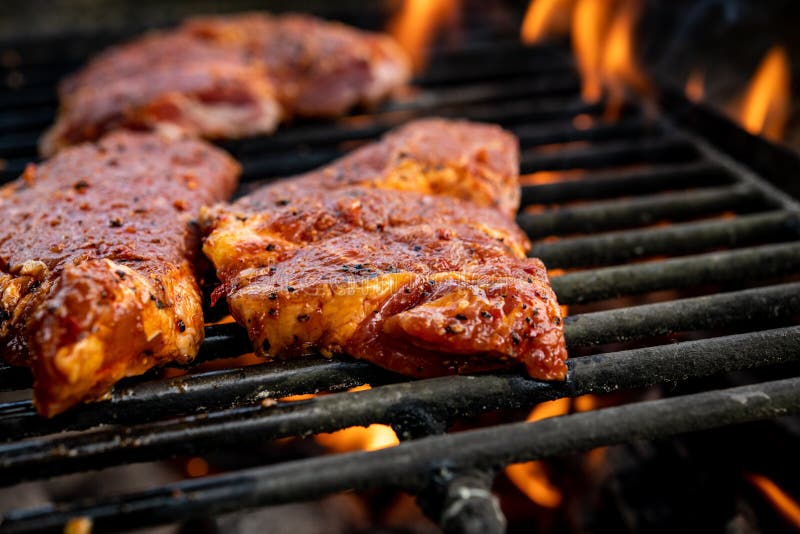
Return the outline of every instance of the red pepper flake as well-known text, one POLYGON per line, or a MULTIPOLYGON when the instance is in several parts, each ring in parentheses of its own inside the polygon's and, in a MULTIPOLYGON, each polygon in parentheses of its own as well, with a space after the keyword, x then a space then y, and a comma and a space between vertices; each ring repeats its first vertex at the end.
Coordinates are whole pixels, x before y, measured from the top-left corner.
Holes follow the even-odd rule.
POLYGON ((29 185, 31 185, 35 182, 37 168, 35 164, 29 162, 26 166, 22 175, 23 180, 29 185))

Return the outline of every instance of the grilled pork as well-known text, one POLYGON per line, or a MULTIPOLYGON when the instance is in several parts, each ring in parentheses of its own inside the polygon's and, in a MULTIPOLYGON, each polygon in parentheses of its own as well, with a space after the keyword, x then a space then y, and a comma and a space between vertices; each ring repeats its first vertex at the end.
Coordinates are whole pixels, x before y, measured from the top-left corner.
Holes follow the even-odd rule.
POLYGON ((229 46, 246 49, 249 59, 264 63, 287 116, 335 117, 360 104, 370 105, 381 101, 399 86, 407 82, 410 76, 410 65, 407 56, 389 36, 357 30, 340 23, 330 22, 306 15, 292 14, 273 16, 263 13, 247 13, 242 15, 222 17, 216 16, 191 18, 183 26, 181 30, 220 46, 229 46))
POLYGON ((83 70, 63 82, 60 88, 60 109, 56 124, 41 138, 40 151, 47 156, 66 146, 89 140, 96 140, 106 133, 117 129, 152 130, 171 136, 187 135, 211 138, 226 137, 240 137, 274 131, 281 117, 282 111, 263 65, 246 61, 242 50, 216 46, 181 33, 153 33, 129 44, 106 51, 83 70))
POLYGON ((310 17, 297 15, 271 16, 257 12, 229 17, 202 17, 189 20, 174 30, 151 33, 129 43, 108 50, 61 84, 59 92, 61 105, 57 122, 43 138, 40 147, 45 155, 77 142, 97 139, 108 131, 119 128, 152 130, 210 138, 235 138, 273 132, 280 120, 296 116, 338 116, 359 104, 371 104, 384 98, 409 78, 408 60, 392 39, 310 17))
POLYGON ((525 257, 530 244, 508 214, 516 206, 517 150, 512 136, 496 128, 466 123, 421 120, 386 136, 383 140, 320 171, 265 187, 231 205, 205 209, 200 221, 208 233, 203 250, 211 260, 222 283, 216 294, 225 296, 235 320, 246 327, 258 353, 267 357, 288 357, 316 350, 326 355, 346 353, 403 374, 423 377, 485 370, 523 364, 532 378, 564 379, 566 354, 560 310, 541 261, 525 257), (401 139, 416 141, 398 149, 401 139), (440 180, 448 172, 458 179, 440 180), (485 165, 493 168, 487 181, 485 165))
POLYGON ((167 141, 154 134, 120 132, 109 135, 96 144, 85 144, 65 150, 41 165, 30 165, 19 180, 0 188, 0 354, 9 364, 30 366, 35 377, 34 392, 36 407, 43 415, 52 416, 81 401, 103 396, 118 379, 141 373, 154 366, 169 361, 187 362, 195 355, 203 337, 202 305, 193 265, 200 241, 195 220, 202 205, 226 200, 236 186, 239 167, 229 156, 199 140, 167 141))
POLYGON ((247 203, 279 200, 286 195, 300 197, 309 191, 334 189, 357 185, 364 187, 410 191, 431 195, 443 195, 469 201, 480 206, 493 207, 512 217, 518 210, 520 197, 518 177, 518 143, 515 137, 498 126, 471 122, 436 119, 416 120, 386 134, 380 142, 367 145, 321 169, 281 182, 277 186, 264 188, 241 203, 247 203))

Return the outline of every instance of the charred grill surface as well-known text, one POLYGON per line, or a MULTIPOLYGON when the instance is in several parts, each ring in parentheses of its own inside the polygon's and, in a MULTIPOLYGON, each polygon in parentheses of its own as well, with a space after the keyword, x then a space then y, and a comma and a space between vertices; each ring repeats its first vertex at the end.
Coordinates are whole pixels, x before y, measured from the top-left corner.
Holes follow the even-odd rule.
MULTIPOLYGON (((331 123, 299 122, 270 136, 224 143, 242 163, 247 180, 308 172, 410 120, 426 116, 455 117, 499 123, 520 138, 523 177, 521 227, 530 231, 535 253, 544 255, 548 269, 559 265, 569 272, 551 279, 560 302, 575 306, 564 328, 567 344, 574 353, 565 383, 547 383, 499 373, 409 381, 364 362, 311 358, 168 378, 146 378, 118 387, 107 400, 77 408, 50 420, 40 419, 28 401, 0 404, 0 465, 4 484, 188 452, 199 454, 260 436, 302 435, 377 422, 392 424, 402 438, 420 438, 419 428, 442 429, 451 417, 473 416, 488 410, 526 408, 541 400, 642 387, 798 361, 796 276, 799 272, 800 223, 798 205, 740 163, 683 127, 669 111, 649 121, 635 104, 627 105, 618 124, 602 123, 603 104, 581 102, 574 68, 558 47, 524 48, 513 42, 490 43, 482 33, 466 36, 470 45, 460 52, 434 51, 428 71, 417 79, 418 94, 368 113, 331 123), (323 390, 340 392, 306 401, 272 406, 271 399, 323 390), (588 128, 578 128, 572 119, 582 113, 593 119, 588 128), (586 303, 604 304, 609 311, 580 313, 586 303), (343 390, 366 382, 374 389, 354 394, 343 390), (637 339, 637 346, 600 345, 637 339), (647 302, 648 295, 657 291, 662 302, 647 302), (82 431, 73 435, 55 435, 66 429, 82 431), (571 169, 562 177, 549 174, 560 169, 571 169)), ((7 514, 0 528, 4 532, 58 530, 70 516, 89 515, 99 527, 128 528, 143 523, 165 523, 222 511, 372 485, 394 473, 393 483, 419 492, 444 470, 471 473, 477 468, 536 458, 636 438, 651 438, 800 411, 796 378, 637 405, 528 425, 412 440, 395 451, 334 457, 242 471, 111 498, 7 514)), ((25 49, 9 80, 24 79, 23 90, 0 90, 0 154, 6 161, 5 178, 18 176, 35 153, 36 137, 52 119, 55 106, 54 80, 80 64, 89 50, 77 51, 66 64, 47 47, 25 49)), ((237 325, 208 325, 200 359, 208 360, 251 351, 246 331, 237 325)), ((716 141, 737 138, 735 156, 752 168, 761 168, 749 158, 754 141, 718 118, 708 132, 716 141)), ((0 390, 29 387, 31 378, 14 369, 0 368, 0 390)), ((775 179, 796 179, 777 170, 763 175, 775 179)), ((759 147, 759 158, 771 159, 769 147, 759 147)), ((671 110, 691 108, 680 98, 671 110)))

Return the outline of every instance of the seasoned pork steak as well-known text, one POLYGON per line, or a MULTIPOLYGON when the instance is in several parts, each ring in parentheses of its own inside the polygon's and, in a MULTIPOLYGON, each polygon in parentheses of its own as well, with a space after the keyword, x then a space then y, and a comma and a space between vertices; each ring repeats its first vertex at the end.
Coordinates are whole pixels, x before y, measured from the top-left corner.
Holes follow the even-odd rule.
POLYGON ((421 121, 409 125, 319 171, 277 183, 257 191, 233 204, 204 210, 201 221, 207 235, 203 249, 216 268, 222 284, 216 294, 225 296, 234 318, 247 329, 258 353, 270 357, 289 357, 315 350, 327 355, 345 353, 410 376, 430 376, 486 370, 523 364, 532 378, 564 379, 566 354, 560 310, 541 261, 525 257, 530 244, 509 215, 517 208, 517 151, 513 137, 498 128, 461 122, 421 121))
POLYGON ((195 220, 202 206, 227 199, 235 188, 240 167, 224 153, 199 140, 168 141, 154 134, 119 133, 109 135, 96 144, 85 144, 67 149, 40 165, 30 165, 21 178, 0 188, 0 356, 11 364, 31 366, 35 379, 34 390, 36 407, 42 414, 51 416, 79 402, 104 395, 120 378, 138 374, 167 361, 187 362, 195 355, 204 335, 201 297, 195 277, 194 260, 200 243, 195 220))

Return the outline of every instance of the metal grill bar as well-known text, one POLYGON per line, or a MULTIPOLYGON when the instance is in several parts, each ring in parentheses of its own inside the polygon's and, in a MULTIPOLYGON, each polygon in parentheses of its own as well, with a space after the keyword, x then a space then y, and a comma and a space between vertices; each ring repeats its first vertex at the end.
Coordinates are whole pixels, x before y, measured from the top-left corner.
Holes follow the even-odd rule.
POLYGON ((695 331, 751 323, 755 327, 761 327, 782 318, 788 318, 800 313, 800 282, 677 300, 571 316, 565 318, 565 328, 569 333, 567 340, 568 347, 592 346, 606 343, 627 341, 685 331, 695 331))
POLYGON ((521 146, 529 147, 577 141, 593 141, 591 142, 637 138, 647 135, 654 135, 662 133, 661 125, 647 121, 638 115, 634 115, 611 124, 603 123, 593 125, 589 128, 578 128, 570 122, 558 121, 525 125, 511 128, 512 132, 518 137, 521 146))
POLYGON ((621 142, 607 142, 583 148, 566 148, 550 153, 541 153, 530 150, 522 150, 520 164, 523 173, 546 170, 590 169, 624 165, 646 161, 654 163, 683 161, 687 162, 697 159, 699 155, 696 147, 686 140, 678 137, 656 137, 643 140, 629 140, 621 142))
POLYGON ((579 89, 579 81, 573 72, 559 77, 548 77, 513 79, 504 80, 503 84, 491 83, 477 83, 433 90, 427 89, 415 94, 413 99, 390 102, 383 107, 383 111, 414 110, 427 110, 444 106, 470 104, 478 102, 490 102, 522 97, 533 98, 575 95, 579 89))
MULTIPOLYGON (((523 172, 580 168, 589 170, 579 180, 523 187, 523 204, 543 205, 588 200, 594 203, 519 218, 532 237, 603 231, 734 211, 741 214, 771 207, 774 211, 741 217, 611 233, 539 244, 533 250, 551 267, 601 266, 663 254, 693 254, 717 248, 759 244, 750 248, 566 274, 552 281, 562 303, 576 303, 664 289, 769 278, 799 272, 800 256, 797 207, 739 165, 665 119, 647 121, 638 107, 625 108, 622 120, 612 125, 598 121, 584 130, 571 121, 576 114, 600 115, 604 105, 581 102, 572 63, 557 48, 527 49, 510 42, 500 47, 483 43, 462 52, 434 55, 430 73, 416 81, 424 88, 411 100, 394 102, 375 112, 341 119, 335 123, 302 123, 282 129, 274 136, 222 143, 245 163, 245 180, 306 171, 328 162, 356 145, 408 120, 432 114, 501 123, 518 134, 523 148, 523 172), (577 141, 597 144, 565 147, 543 146, 577 141), (615 166, 634 166, 626 170, 590 171, 615 166), (615 203, 596 200, 641 195, 615 203), (487 68, 474 69, 477 57, 487 68)), ((412 422, 471 416, 495 409, 526 408, 541 400, 641 387, 749 368, 798 362, 799 326, 570 359, 567 383, 546 383, 511 374, 454 377, 408 382, 364 362, 306 359, 155 380, 155 373, 118 385, 110 400, 79 407, 49 421, 38 417, 29 401, 0 404, 0 436, 17 442, 0 444, 0 483, 10 484, 20 480, 211 449, 218 446, 386 422, 407 438, 412 422), (303 402, 273 404, 272 399, 298 393, 341 390, 366 382, 378 387, 360 393, 336 393, 303 402), (57 435, 58 431, 91 429, 78 435, 57 435)), ((387 453, 340 456, 242 472, 115 499, 11 514, 0 526, 0 532, 60 526, 67 518, 84 512, 98 518, 95 526, 124 528, 285 499, 307 498, 339 488, 385 485, 386 472, 407 489, 418 490, 431 481, 431 470, 449 459, 483 469, 516 459, 528 459, 641 436, 647 437, 776 415, 788 400, 797 409, 797 385, 760 384, 777 396, 750 400, 752 390, 710 393, 699 397, 658 401, 672 420, 645 404, 630 420, 625 407, 533 425, 517 425, 416 441, 387 453), (392 455, 404 455, 405 467, 392 455), (252 500, 240 497, 253 490, 252 500)), ((689 330, 784 322, 800 310, 800 282, 577 316, 567 319, 566 336, 571 348, 689 330)), ((66 64, 19 68, 30 84, 22 91, 0 91, 0 157, 7 159, 0 177, 15 177, 35 153, 36 131, 49 122, 55 103, 54 81, 66 64)), ((233 324, 207 327, 207 339, 196 362, 238 355, 252 350, 243 329, 233 324)), ((0 390, 30 386, 29 372, 0 366, 0 390)))
POLYGON ((131 528, 262 505, 310 499, 338 491, 390 485, 416 491, 423 489, 432 470, 471 466, 490 470, 501 464, 535 460, 633 440, 650 440, 693 431, 743 423, 800 412, 800 377, 784 380, 628 405, 548 419, 533 423, 516 423, 417 440, 379 451, 320 457, 183 482, 117 499, 101 499, 91 502, 11 513, 0 527, 0 531, 7 534, 58 529, 71 517, 89 516, 97 528, 131 528))
POLYGON ((554 204, 580 200, 596 200, 623 196, 706 186, 726 185, 736 181, 732 174, 707 160, 694 163, 670 164, 650 167, 646 170, 618 171, 607 173, 593 173, 574 180, 567 180, 537 185, 522 185, 522 205, 542 204, 554 204))
MULTIPOLYGON (((273 135, 218 143, 238 156, 261 155, 267 151, 279 152, 288 149, 296 150, 298 144, 311 148, 329 147, 342 142, 372 139, 384 133, 399 122, 388 119, 381 121, 376 117, 365 124, 364 117, 350 118, 346 117, 335 123, 297 125, 292 128, 280 130, 273 135)), ((577 129, 560 121, 549 122, 543 125, 538 122, 536 126, 526 125, 511 129, 519 136, 522 145, 531 146, 586 139, 624 138, 648 131, 657 131, 656 126, 646 124, 636 117, 611 125, 599 125, 586 130, 577 129)), ((422 95, 432 100, 438 98, 436 93, 429 92, 422 95)), ((466 88, 468 95, 475 87, 466 88)), ((403 106, 397 104, 396 109, 402 110, 403 106)))
MULTIPOLYGON (((18 438, 67 430, 85 429, 101 423, 127 423, 147 421, 174 415, 192 413, 199 408, 213 409, 252 404, 262 399, 323 390, 338 390, 366 383, 380 384, 398 380, 395 376, 356 362, 321 363, 312 360, 284 364, 259 366, 180 377, 164 381, 151 381, 127 388, 118 388, 110 401, 95 403, 75 409, 55 419, 40 419, 29 401, 0 405, 0 435, 18 438)), ((740 325, 746 322, 762 325, 800 313, 800 282, 761 288, 572 316, 566 318, 565 337, 570 348, 649 337, 683 331, 740 325)), ((236 325, 225 325, 224 333, 220 331, 214 342, 233 347, 238 345, 242 354, 251 350, 244 330, 236 325)), ((231 348, 224 356, 229 357, 235 355, 231 348)))
POLYGON ((638 197, 628 200, 614 200, 549 210, 535 214, 522 214, 517 217, 518 223, 531 239, 535 239, 552 235, 595 232, 650 225, 663 220, 680 221, 728 211, 757 211, 765 207, 764 199, 759 192, 755 192, 748 186, 739 185, 733 186, 661 194, 638 197))
MULTIPOLYGON (((596 113, 602 108, 597 104, 587 104, 577 99, 541 99, 531 102, 528 98, 518 101, 507 101, 500 104, 483 104, 460 106, 445 106, 436 109, 436 115, 447 118, 463 118, 480 121, 493 122, 507 125, 516 123, 561 117, 568 117, 582 113, 596 113)), ((330 161, 343 154, 342 150, 322 148, 304 153, 300 152, 289 154, 270 154, 258 157, 250 157, 244 160, 242 178, 245 181, 273 176, 285 176, 311 170, 330 161)), ((405 110, 379 114, 372 119, 385 128, 399 125, 409 120, 429 115, 430 111, 418 110, 405 110)), ((27 160, 14 160, 9 160, 6 173, 21 172, 27 160)), ((663 149, 665 157, 680 148, 665 146, 663 149)), ((238 152, 235 146, 230 146, 235 156, 238 152)), ((525 169, 524 160, 521 167, 525 169)))
POLYGON ((570 359, 569 376, 565 383, 538 382, 518 375, 485 375, 474 377, 457 376, 388 385, 362 392, 334 394, 305 401, 267 406, 246 407, 168 421, 126 427, 122 429, 102 428, 71 436, 51 436, 0 446, 0 483, 7 485, 23 480, 185 453, 197 453, 230 444, 336 430, 350 426, 378 423, 392 424, 407 417, 419 417, 420 412, 443 418, 472 415, 503 408, 519 408, 547 399, 632 388, 728 371, 795 361, 800 357, 796 350, 800 335, 800 326, 570 359))
POLYGON ((572 304, 592 302, 617 297, 667 289, 672 289, 745 280, 763 280, 773 277, 787 275, 800 270, 800 242, 746 248, 630 265, 626 265, 565 274, 551 279, 560 303, 572 304))
POLYGON ((55 433, 65 430, 80 430, 104 424, 133 424, 163 419, 169 417, 256 404, 265 399, 275 399, 292 395, 323 391, 335 392, 366 384, 378 385, 398 381, 399 377, 365 362, 332 360, 316 357, 283 362, 276 362, 194 374, 159 380, 144 380, 126 387, 117 387, 109 400, 88 404, 65 413, 54 419, 44 419, 37 415, 30 400, 0 405, 0 441, 55 433))
POLYGON ((731 219, 675 224, 669 226, 617 232, 565 239, 552 243, 540 243, 533 246, 528 255, 539 258, 550 268, 572 268, 611 265, 649 256, 689 254, 724 247, 734 247, 758 243, 772 243, 784 240, 796 239, 798 235, 798 217, 796 213, 775 210, 761 214, 743 216, 731 219))

